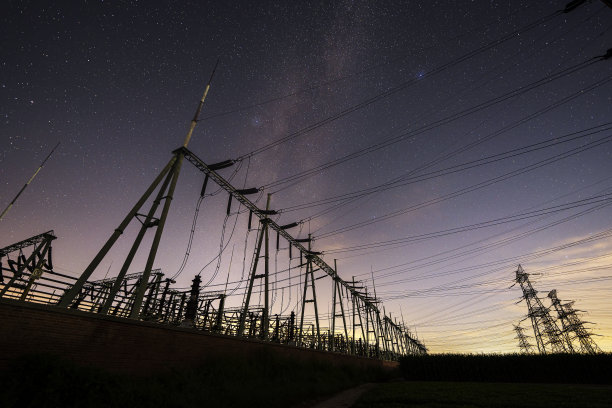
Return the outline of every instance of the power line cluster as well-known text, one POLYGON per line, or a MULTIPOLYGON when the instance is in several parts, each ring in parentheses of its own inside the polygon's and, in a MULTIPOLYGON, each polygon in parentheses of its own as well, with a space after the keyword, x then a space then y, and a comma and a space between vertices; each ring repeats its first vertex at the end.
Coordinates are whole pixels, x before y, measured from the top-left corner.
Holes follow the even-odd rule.
MULTIPOLYGON (((534 338, 538 352, 542 354, 553 353, 574 353, 579 352, 593 354, 602 352, 592 338, 592 334, 586 329, 577 312, 573 307, 573 302, 561 303, 554 289, 548 293, 548 297, 551 301, 552 305, 546 308, 531 282, 528 275, 519 264, 516 273, 515 282, 519 284, 528 310, 527 317, 531 322, 534 334, 534 338), (550 315, 551 307, 557 312, 557 320, 550 315)), ((521 350, 528 353, 532 347, 521 327, 515 325, 521 350)))

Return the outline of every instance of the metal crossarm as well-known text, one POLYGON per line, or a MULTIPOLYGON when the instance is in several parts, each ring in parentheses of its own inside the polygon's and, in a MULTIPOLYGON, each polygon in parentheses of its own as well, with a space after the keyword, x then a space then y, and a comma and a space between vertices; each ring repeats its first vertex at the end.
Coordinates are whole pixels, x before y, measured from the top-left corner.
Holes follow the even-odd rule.
POLYGON ((197 168, 208 176, 216 183, 230 194, 250 211, 262 220, 265 219, 269 227, 274 230, 291 244, 303 253, 312 257, 312 262, 333 278, 338 278, 340 284, 350 291, 352 295, 364 302, 367 306, 379 311, 375 304, 377 300, 367 297, 363 294, 355 290, 353 286, 339 278, 335 270, 329 265, 324 260, 301 244, 302 241, 291 236, 284 228, 268 218, 269 213, 259 208, 210 167, 206 164, 195 154, 185 147, 181 147, 172 153, 182 153, 185 159, 191 163, 197 168))
POLYGON ((1 249, 0 250, 0 258, 5 256, 10 253, 30 246, 35 245, 47 239, 51 240, 55 240, 57 238, 54 234, 53 229, 44 233, 37 235, 16 243, 10 245, 1 249))

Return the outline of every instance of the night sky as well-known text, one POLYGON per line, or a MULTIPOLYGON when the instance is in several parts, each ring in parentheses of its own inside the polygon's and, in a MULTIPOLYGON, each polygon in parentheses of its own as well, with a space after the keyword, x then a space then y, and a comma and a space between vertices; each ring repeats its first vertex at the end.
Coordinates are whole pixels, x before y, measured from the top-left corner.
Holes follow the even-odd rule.
MULTIPOLYGON (((526 268, 541 296, 556 288, 561 300, 575 300, 604 351, 612 351, 612 60, 593 59, 612 47, 612 9, 594 0, 567 14, 555 14, 567 1, 477 1, 196 2, 124 1, 51 2, 5 1, 0 8, 0 209, 4 209, 58 141, 61 145, 0 224, 0 248, 51 229, 59 238, 53 243, 56 271, 78 276, 180 145, 217 59, 219 64, 189 149, 208 164, 235 158, 237 165, 219 172, 237 187, 265 187, 257 205, 265 207, 265 193, 271 193, 271 209, 282 210, 277 223, 304 222, 290 233, 301 238, 313 233, 314 246, 346 281, 355 276, 373 291, 372 276, 387 313, 406 322, 432 352, 518 352, 513 326, 527 314, 518 286, 511 287, 518 263, 526 268)), ((240 302, 253 251, 254 231, 245 239, 247 214, 234 203, 230 217, 225 217, 227 194, 210 186, 199 210, 190 257, 175 286, 187 287, 198 272, 211 289, 223 289, 228 273, 235 306, 240 302)), ((155 265, 172 277, 180 267, 186 250, 204 175, 185 162, 155 265)), ((285 241, 273 252, 276 292, 273 313, 296 311, 298 270, 284 271, 289 264, 285 241)), ((92 276, 93 280, 117 274, 137 227, 134 223, 92 276)), ((330 278, 316 281, 322 315, 328 315, 330 278)), ((143 252, 134 263, 132 273, 144 269, 143 252)))

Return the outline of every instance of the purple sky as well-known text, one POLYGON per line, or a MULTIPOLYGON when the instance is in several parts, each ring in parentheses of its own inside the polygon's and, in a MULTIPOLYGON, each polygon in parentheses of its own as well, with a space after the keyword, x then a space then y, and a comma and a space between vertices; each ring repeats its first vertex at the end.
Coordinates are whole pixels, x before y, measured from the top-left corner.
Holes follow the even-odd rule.
MULTIPOLYGON (((57 271, 78 276, 181 143, 215 61, 220 60, 207 102, 189 148, 207 163, 241 158, 233 168, 219 171, 237 187, 265 187, 274 209, 282 210, 278 224, 304 221, 293 233, 301 238, 312 232, 315 246, 346 281, 355 276, 373 291, 372 276, 387 313, 409 325, 433 352, 518 351, 512 327, 527 311, 518 287, 511 287, 517 264, 521 263, 543 295, 555 287, 561 300, 576 300, 575 307, 585 311, 602 350, 612 351, 612 209, 612 60, 592 60, 612 47, 612 9, 594 0, 567 14, 554 14, 566 1, 530 1, 414 2, 409 8, 404 1, 322 2, 76 2, 68 6, 45 2, 18 1, 1 6, 0 109, 0 207, 4 209, 57 142, 62 144, 0 224, 0 248, 52 228, 55 232, 54 259, 57 271)), ((204 176, 185 162, 155 265, 171 277, 183 260, 204 176)), ((190 258, 176 285, 183 288, 218 254, 228 194, 222 192, 204 199, 199 211, 190 258)), ((215 260, 202 271, 203 281, 222 289, 230 270, 230 283, 248 274, 255 234, 245 239, 247 213, 228 217, 220 265, 215 260)), ((287 244, 281 241, 281 251, 274 251, 276 288, 273 313, 295 311, 299 299, 298 270, 293 268, 289 285, 287 244)), ((132 226, 91 278, 116 275, 137 227, 132 226)), ((321 314, 328 314, 330 279, 317 280, 321 314)), ((245 283, 233 283, 232 305, 240 304, 245 283)), ((140 254, 131 271, 143 270, 145 255, 140 254)))

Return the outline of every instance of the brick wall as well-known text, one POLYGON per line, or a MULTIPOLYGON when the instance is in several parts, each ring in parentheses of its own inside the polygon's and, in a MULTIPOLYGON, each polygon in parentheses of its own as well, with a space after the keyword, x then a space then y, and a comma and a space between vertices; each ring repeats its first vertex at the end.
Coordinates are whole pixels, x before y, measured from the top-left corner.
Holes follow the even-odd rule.
POLYGON ((97 366, 111 371, 137 374, 163 371, 167 369, 201 365, 207 358, 227 356, 248 358, 252 353, 271 352, 288 359, 325 361, 337 364, 367 367, 395 367, 396 363, 300 348, 240 338, 215 335, 187 328, 182 328, 89 313, 9 300, 0 300, 0 370, 6 369, 11 359, 23 354, 40 353, 54 354, 81 364, 97 366))

